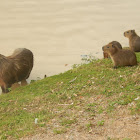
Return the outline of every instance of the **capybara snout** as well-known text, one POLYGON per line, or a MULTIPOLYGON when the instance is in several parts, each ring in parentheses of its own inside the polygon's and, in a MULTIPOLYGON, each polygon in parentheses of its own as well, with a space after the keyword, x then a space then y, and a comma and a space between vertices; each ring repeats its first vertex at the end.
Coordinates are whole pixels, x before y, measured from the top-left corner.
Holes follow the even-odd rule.
POLYGON ((125 33, 124 31, 124 35, 125 37, 125 33))

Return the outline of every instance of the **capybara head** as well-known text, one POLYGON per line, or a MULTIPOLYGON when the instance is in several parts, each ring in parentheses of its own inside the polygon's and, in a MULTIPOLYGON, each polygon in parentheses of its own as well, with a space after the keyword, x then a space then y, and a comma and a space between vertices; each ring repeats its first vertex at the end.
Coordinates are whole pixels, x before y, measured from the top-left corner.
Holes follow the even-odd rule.
POLYGON ((135 30, 127 30, 129 31, 125 31, 124 34, 125 37, 129 38, 134 35, 136 35, 135 30))
MULTIPOLYGON (((118 49, 122 49, 122 45, 117 41, 113 41, 103 47, 102 50, 105 46, 105 48, 110 45, 115 45, 118 49)), ((109 55, 110 54, 106 54, 108 53, 104 51, 103 54, 105 59, 106 58, 110 58, 109 55)))
POLYGON ((117 41, 114 41, 110 42, 110 43, 102 47, 103 50, 103 47, 110 46, 111 45, 115 45, 118 49, 122 49, 122 48, 121 44, 117 41))
POLYGON ((119 49, 116 44, 109 43, 108 45, 102 47, 102 49, 104 52, 112 55, 113 54, 116 52, 117 52, 118 48, 119 49))

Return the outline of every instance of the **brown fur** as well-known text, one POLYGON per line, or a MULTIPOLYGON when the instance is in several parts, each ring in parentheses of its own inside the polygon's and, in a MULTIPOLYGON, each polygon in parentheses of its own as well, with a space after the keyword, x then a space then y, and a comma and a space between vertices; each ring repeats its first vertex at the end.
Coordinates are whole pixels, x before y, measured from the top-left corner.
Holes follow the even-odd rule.
POLYGON ((25 79, 21 81, 21 86, 25 86, 29 84, 27 83, 26 79, 25 79))
POLYGON ((130 50, 126 50, 118 48, 116 45, 109 44, 103 47, 103 51, 109 54, 114 64, 114 68, 116 68, 118 66, 130 66, 137 65, 137 61, 136 56, 134 52, 130 50))
POLYGON ((14 83, 13 85, 12 83, 11 90, 13 90, 21 86, 19 83, 14 83))
POLYGON ((12 90, 13 90, 19 87, 28 85, 27 81, 25 79, 20 82, 22 83, 16 83, 12 84, 11 89, 12 90))
POLYGON ((124 36, 128 38, 129 40, 129 46, 132 51, 136 52, 140 52, 140 38, 135 32, 135 30, 129 30, 125 32, 124 31, 124 36))
POLYGON ((9 88, 13 85, 12 84, 16 83, 20 81, 26 80, 28 78, 33 67, 33 54, 30 50, 23 48, 18 48, 20 49, 16 49, 12 55, 7 57, 0 55, 0 68, 1 66, 0 73, 0 84, 3 93, 7 93, 9 88))
MULTIPOLYGON (((112 45, 110 44, 115 45, 119 48, 122 49, 122 47, 120 43, 116 41, 113 41, 111 42, 104 46, 104 47, 110 45, 108 44, 112 45)), ((110 58, 108 54, 109 53, 103 52, 104 58, 110 58)))

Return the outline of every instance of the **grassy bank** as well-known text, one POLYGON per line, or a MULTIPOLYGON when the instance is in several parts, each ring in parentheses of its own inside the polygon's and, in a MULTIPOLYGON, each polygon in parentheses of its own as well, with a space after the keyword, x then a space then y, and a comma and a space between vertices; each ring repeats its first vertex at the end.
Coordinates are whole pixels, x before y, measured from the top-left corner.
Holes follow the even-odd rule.
POLYGON ((66 133, 76 125, 78 131, 90 132, 93 128, 98 128, 103 126, 106 122, 106 118, 102 117, 99 118, 97 117, 104 115, 108 117, 108 118, 118 116, 121 110, 126 109, 126 115, 140 114, 140 53, 137 53, 137 58, 139 63, 138 66, 128 67, 123 67, 116 69, 112 69, 113 65, 110 59, 95 60, 88 64, 84 64, 78 67, 75 65, 73 69, 61 74, 49 77, 39 81, 37 81, 27 86, 19 88, 7 94, 0 96, 0 139, 17 139, 24 136, 33 134, 41 132, 45 133, 47 132, 51 132, 55 134, 59 134, 66 133), (35 119, 38 121, 35 123, 35 119), (95 119, 96 117, 99 119, 95 119))

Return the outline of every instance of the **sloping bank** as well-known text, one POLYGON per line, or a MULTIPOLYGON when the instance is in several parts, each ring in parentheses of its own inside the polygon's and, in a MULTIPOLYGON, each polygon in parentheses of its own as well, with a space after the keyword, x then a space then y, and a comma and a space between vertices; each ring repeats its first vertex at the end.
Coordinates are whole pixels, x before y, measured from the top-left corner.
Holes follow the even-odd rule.
POLYGON ((0 96, 0 139, 18 139, 22 137, 26 139, 30 138, 34 135, 46 134, 46 139, 49 135, 53 139, 57 138, 59 133, 65 140, 65 136, 69 137, 71 133, 76 132, 74 133, 81 134, 79 137, 83 135, 88 137, 92 136, 96 139, 100 139, 104 138, 108 139, 117 138, 123 139, 130 138, 135 139, 139 137, 140 124, 139 126, 140 118, 139 119, 140 110, 140 53, 137 53, 138 65, 131 67, 123 67, 116 69, 112 69, 113 65, 111 60, 107 59, 95 60, 88 64, 84 64, 80 66, 74 66, 73 69, 61 74, 49 77, 39 81, 37 81, 27 86, 19 88, 7 94, 0 96))

